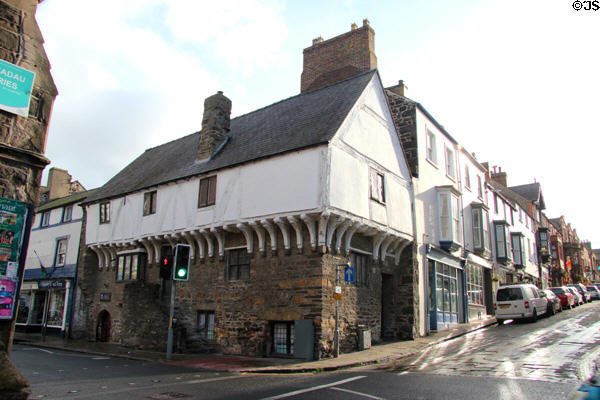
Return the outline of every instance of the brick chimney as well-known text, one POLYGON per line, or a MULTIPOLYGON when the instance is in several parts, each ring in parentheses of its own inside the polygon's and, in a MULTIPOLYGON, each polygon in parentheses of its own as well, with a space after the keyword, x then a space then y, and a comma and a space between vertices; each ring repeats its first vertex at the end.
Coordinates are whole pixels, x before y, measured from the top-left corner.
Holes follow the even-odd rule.
POLYGON ((364 18, 362 27, 358 28, 356 24, 351 24, 351 31, 325 41, 320 37, 314 40, 312 46, 303 50, 304 57, 303 70, 301 77, 301 92, 311 91, 348 78, 355 75, 377 68, 377 61, 374 49, 374 31, 371 27, 368 20, 364 18))
POLYGON ((230 129, 230 118, 232 102, 225 96, 221 90, 216 94, 205 99, 204 106, 204 111, 202 123, 202 128, 198 145, 197 156, 197 161, 207 161, 215 152, 224 141, 230 129))
POLYGON ((507 182, 507 174, 501 170, 501 167, 498 167, 494 166, 492 171, 490 173, 490 178, 496 182, 497 183, 505 187, 508 187, 507 182))
POLYGON ((387 89, 400 96, 405 96, 405 93, 406 85, 405 85, 403 80, 399 80, 397 85, 387 88, 387 89))

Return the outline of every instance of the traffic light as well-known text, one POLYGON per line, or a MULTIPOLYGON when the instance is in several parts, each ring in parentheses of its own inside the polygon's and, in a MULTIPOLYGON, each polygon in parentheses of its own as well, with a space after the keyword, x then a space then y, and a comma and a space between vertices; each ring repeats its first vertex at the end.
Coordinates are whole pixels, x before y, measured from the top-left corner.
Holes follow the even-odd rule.
POLYGON ((172 256, 170 255, 166 255, 161 258, 160 263, 160 278, 164 279, 165 280, 170 280, 172 276, 172 256))
POLYGON ((173 273, 173 280, 183 280, 187 281, 189 278, 190 254, 190 250, 191 246, 186 244, 177 244, 175 250, 174 264, 173 273))

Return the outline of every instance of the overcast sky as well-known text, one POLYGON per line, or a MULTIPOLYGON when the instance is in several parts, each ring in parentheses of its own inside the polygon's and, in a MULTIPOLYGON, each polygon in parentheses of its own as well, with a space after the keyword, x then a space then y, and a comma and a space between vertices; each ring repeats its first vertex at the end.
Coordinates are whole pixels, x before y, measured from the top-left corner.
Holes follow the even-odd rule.
MULTIPOLYGON (((353 21, 361 27, 363 18, 368 18, 374 31, 378 67, 385 87, 403 79, 408 87, 407 96, 420 102, 466 149, 475 153, 479 161, 501 166, 508 174, 508 186, 540 181, 550 218, 562 215, 576 228, 581 239, 591 240, 594 247, 600 247, 599 213, 594 204, 600 196, 596 177, 600 80, 600 10, 575 10, 573 0, 387 1, 290 1, 249 0, 220 2, 195 0, 46 0, 38 6, 37 16, 59 94, 54 104, 46 152, 53 166, 66 169, 88 189, 101 186, 146 149, 200 130, 204 99, 220 90, 233 101, 233 117, 299 94, 303 49, 310 46, 314 37, 322 36, 325 40, 349 31, 353 21)), ((593 3, 582 1, 583 8, 593 3)))

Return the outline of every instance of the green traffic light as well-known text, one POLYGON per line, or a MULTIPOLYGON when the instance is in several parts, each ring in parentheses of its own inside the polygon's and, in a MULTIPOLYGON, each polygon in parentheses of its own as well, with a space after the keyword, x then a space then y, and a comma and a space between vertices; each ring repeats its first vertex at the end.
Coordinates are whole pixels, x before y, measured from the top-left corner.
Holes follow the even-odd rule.
POLYGON ((186 276, 186 270, 183 268, 179 268, 181 269, 178 269, 177 273, 178 277, 182 278, 186 276))

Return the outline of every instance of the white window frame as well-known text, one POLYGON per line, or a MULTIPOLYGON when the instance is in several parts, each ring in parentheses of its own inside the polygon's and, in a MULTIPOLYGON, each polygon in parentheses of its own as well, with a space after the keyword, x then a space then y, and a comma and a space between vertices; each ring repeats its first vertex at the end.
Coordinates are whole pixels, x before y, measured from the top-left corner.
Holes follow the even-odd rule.
POLYGON ((439 241, 451 241, 462 245, 462 226, 460 208, 460 198, 458 194, 450 188, 438 189, 439 231, 439 241))
POLYGON ((426 128, 426 159, 436 166, 437 166, 437 156, 436 135, 432 131, 426 128))
POLYGON ((67 222, 71 222, 72 218, 73 207, 72 205, 68 205, 63 208, 62 221, 62 222, 66 223, 67 222))
POLYGON ((453 180, 454 182, 456 179, 456 162, 454 150, 448 146, 445 146, 445 166, 446 176, 453 180))
POLYGON ((465 187, 470 190, 471 190, 471 181, 469 168, 468 164, 465 164, 465 187))
POLYGON ((369 185, 370 187, 370 198, 380 203, 385 204, 385 178, 384 174, 374 169, 370 169, 369 185))
POLYGON ((64 267, 66 264, 67 249, 68 243, 68 239, 66 238, 59 238, 61 239, 57 239, 56 245, 54 266, 57 267, 64 267))
POLYGON ((49 225, 51 212, 50 210, 48 211, 44 211, 41 216, 41 222, 40 227, 48 227, 49 225))
MULTIPOLYGON (((524 252, 524 248, 523 235, 520 233, 511 233, 511 244, 514 264, 517 265, 525 266, 527 259, 524 252)), ((528 257, 531 255, 530 251, 528 251, 528 257)), ((528 238, 528 248, 530 243, 528 238)))
POLYGON ((473 207, 472 210, 473 239, 473 244, 474 250, 479 251, 490 251, 489 238, 489 215, 487 209, 480 207, 473 207))

